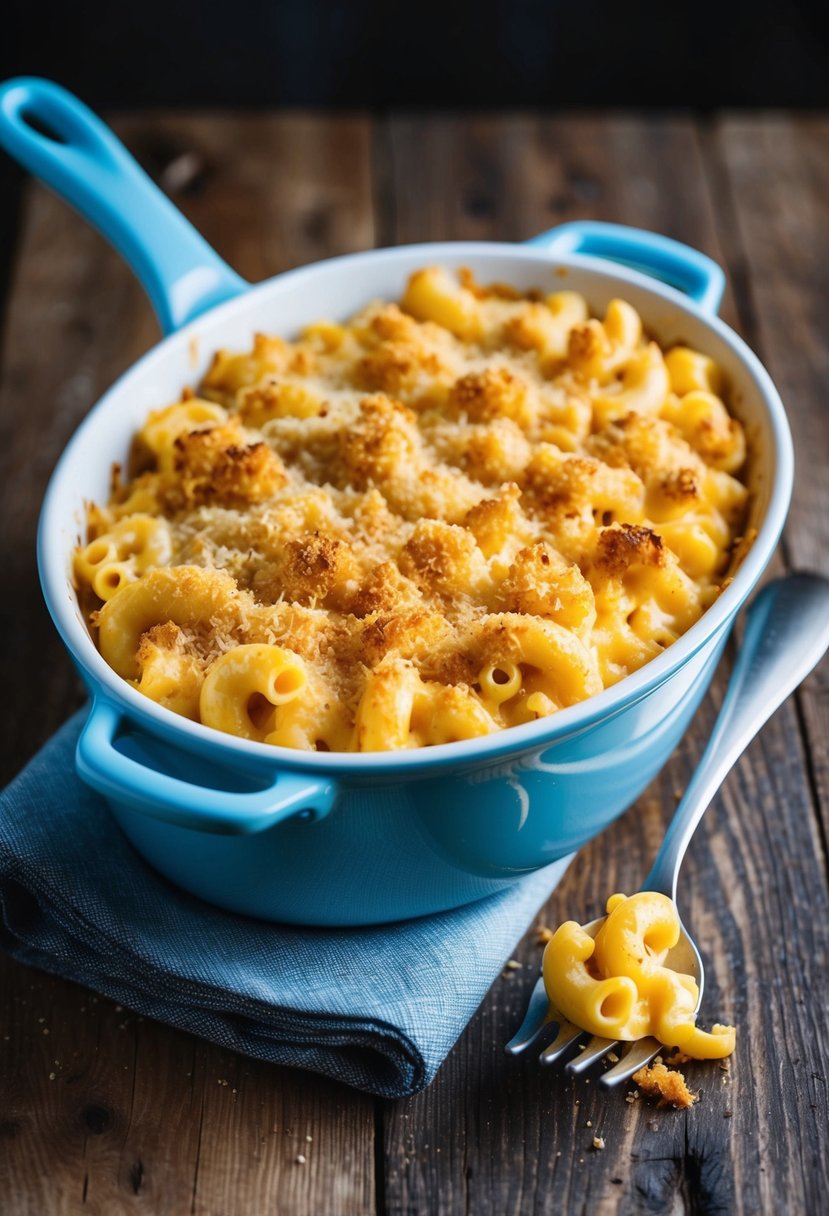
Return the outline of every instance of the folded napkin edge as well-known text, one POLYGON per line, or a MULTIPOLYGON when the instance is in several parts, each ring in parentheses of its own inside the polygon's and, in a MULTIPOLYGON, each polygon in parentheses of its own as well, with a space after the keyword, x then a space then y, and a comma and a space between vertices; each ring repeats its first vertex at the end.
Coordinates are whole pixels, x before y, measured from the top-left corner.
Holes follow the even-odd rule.
POLYGON ((302 1025, 279 1021, 267 1032, 244 1012, 194 1004, 191 993, 156 993, 142 986, 140 992, 121 977, 104 976, 86 965, 82 958, 74 958, 71 973, 52 952, 18 940, 11 950, 7 941, 1 942, 16 961, 82 987, 124 1007, 140 1020, 148 1017, 223 1048, 275 1065, 304 1068, 357 1088, 376 1097, 395 1099, 413 1096, 429 1084, 434 1073, 412 1040, 394 1027, 371 1019, 361 1022, 338 1016, 329 1026, 317 1021, 302 1034, 302 1025), (271 1037, 274 1030, 281 1032, 281 1039, 271 1037), (391 1071, 388 1082, 381 1079, 391 1071))

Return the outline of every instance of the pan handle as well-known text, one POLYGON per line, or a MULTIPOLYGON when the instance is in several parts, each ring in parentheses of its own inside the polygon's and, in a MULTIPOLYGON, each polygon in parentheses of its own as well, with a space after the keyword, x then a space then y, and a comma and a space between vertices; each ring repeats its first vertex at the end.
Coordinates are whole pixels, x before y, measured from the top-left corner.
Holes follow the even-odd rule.
POLYGON ((149 740, 134 739, 131 753, 118 744, 124 722, 118 709, 105 699, 96 698, 76 746, 76 765, 79 776, 89 786, 113 802, 170 824, 216 834, 235 835, 257 833, 293 817, 309 820, 323 819, 331 810, 337 794, 336 782, 328 776, 292 772, 272 773, 261 788, 246 791, 212 788, 199 760, 175 748, 172 757, 149 740))
POLYGON ((531 238, 527 243, 541 247, 553 255, 583 254, 615 262, 630 267, 666 283, 685 294, 705 312, 711 315, 717 314, 725 286, 725 275, 719 265, 706 255, 685 244, 660 234, 623 225, 596 221, 572 221, 531 238))
POLYGON ((18 77, 0 84, 0 145, 74 207, 102 233, 126 259, 147 292, 165 335, 178 329, 208 309, 245 291, 249 286, 218 255, 153 182, 107 126, 82 102, 54 82, 34 77, 18 77))

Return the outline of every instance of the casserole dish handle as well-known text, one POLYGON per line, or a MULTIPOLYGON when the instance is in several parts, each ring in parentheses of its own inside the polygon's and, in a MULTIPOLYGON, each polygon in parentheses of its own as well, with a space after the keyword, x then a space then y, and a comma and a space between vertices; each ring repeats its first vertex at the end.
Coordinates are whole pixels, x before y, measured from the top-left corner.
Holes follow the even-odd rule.
POLYGON ((573 221, 559 226, 530 239, 527 244, 543 247, 548 253, 566 255, 577 253, 612 261, 630 267, 668 284, 686 295, 706 313, 714 316, 719 309, 725 285, 725 275, 720 266, 709 257, 689 246, 663 235, 623 225, 596 221, 573 221))
POLYGON ((126 754, 115 745, 122 725, 122 715, 116 707, 103 698, 96 698, 77 744, 76 765, 82 780, 109 800, 157 819, 183 827, 227 835, 251 834, 269 828, 288 818, 319 819, 328 814, 336 795, 336 785, 329 777, 287 772, 268 778, 266 787, 248 792, 214 788, 200 783, 198 758, 188 757, 191 769, 185 780, 156 768, 157 756, 153 752, 153 764, 126 754))
POLYGON ((35 77, 17 77, 0 85, 0 146, 76 208, 122 254, 146 290, 165 334, 172 332, 215 305, 244 292, 250 286, 225 263, 150 178, 111 131, 86 105, 56 83, 35 77))

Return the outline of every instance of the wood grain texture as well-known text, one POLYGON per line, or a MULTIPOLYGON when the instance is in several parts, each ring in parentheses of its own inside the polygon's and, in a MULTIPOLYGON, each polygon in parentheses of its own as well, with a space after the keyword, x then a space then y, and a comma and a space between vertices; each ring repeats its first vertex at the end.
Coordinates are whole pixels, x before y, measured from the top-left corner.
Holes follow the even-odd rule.
MULTIPOLYGON (((534 983, 541 952, 532 933, 515 948, 521 967, 498 980, 428 1092, 404 1103, 377 1102, 312 1076, 251 1061, 120 1009, 78 987, 0 959, 0 1211, 11 1216, 49 1216, 53 1213, 361 1214, 499 1216, 550 1213, 809 1214, 823 1210, 828 1186, 826 1078, 829 929, 825 840, 829 818, 829 675, 825 667, 779 712, 740 762, 695 840, 683 870, 680 907, 706 958, 705 1017, 738 1021, 738 1052, 729 1073, 707 1064, 687 1069, 700 1104, 682 1115, 598 1090, 595 1075, 577 1083, 502 1053, 534 983)), ((727 268, 730 286, 723 315, 756 346, 780 386, 791 415, 800 473, 780 568, 790 564, 827 568, 829 416, 822 389, 827 377, 829 122, 818 118, 727 118, 701 124, 682 117, 395 116, 373 124, 358 116, 161 115, 122 120, 118 128, 154 175, 226 258, 253 280, 311 259, 372 245, 442 238, 519 239, 578 216, 614 220, 663 231, 709 252, 727 268)), ((154 322, 138 286, 108 247, 50 195, 30 186, 26 195, 5 334, 0 402, 0 542, 9 591, 3 598, 4 665, 15 693, 0 704, 4 776, 9 776, 79 701, 81 693, 41 603, 32 554, 36 517, 47 476, 64 442, 101 390, 155 340, 154 322)), ((675 757, 634 808, 582 852, 539 920, 598 915, 609 891, 636 888, 705 743, 724 685, 724 670, 675 757)))
MULTIPOLYGON (((829 346, 826 315, 829 281, 829 119, 817 117, 781 117, 727 119, 716 125, 708 145, 734 200, 731 242, 741 263, 751 266, 751 305, 755 344, 778 386, 790 416, 796 455, 795 489, 783 546, 792 565, 829 573, 829 402, 829 346)), ((823 813, 823 847, 829 850, 829 664, 825 664, 803 684, 798 696, 808 741, 810 779, 823 813)))

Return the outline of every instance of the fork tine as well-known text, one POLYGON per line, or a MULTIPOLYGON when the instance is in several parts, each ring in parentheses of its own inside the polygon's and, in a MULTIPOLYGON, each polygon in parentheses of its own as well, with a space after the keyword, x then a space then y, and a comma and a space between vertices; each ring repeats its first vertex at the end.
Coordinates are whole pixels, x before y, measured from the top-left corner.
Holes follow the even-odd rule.
POLYGON ((539 1062, 543 1065, 549 1065, 559 1058, 584 1032, 578 1027, 564 1020, 560 1025, 559 1031, 555 1039, 539 1056, 539 1062))
POLYGON ((657 1040, 651 1037, 646 1037, 631 1044, 618 1063, 600 1077, 600 1083, 606 1087, 612 1087, 630 1078, 639 1068, 648 1063, 664 1048, 657 1040))
POLYGON ((505 1046, 505 1051, 510 1054, 517 1055, 526 1049, 539 1035, 549 1022, 557 1020, 551 1011, 546 992, 543 977, 541 975, 533 989, 523 1021, 517 1032, 505 1046))
POLYGON ((583 1051, 566 1065, 565 1070, 571 1074, 579 1074, 604 1055, 616 1045, 617 1040, 612 1040, 594 1035, 583 1051))

